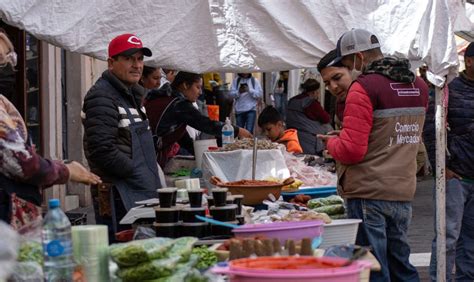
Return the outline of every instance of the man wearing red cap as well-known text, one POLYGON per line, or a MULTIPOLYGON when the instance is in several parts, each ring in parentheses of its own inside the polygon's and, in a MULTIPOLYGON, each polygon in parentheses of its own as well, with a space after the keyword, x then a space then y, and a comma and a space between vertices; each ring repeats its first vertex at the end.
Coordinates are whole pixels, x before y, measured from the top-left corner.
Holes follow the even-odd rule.
POLYGON ((110 239, 114 239, 113 235, 118 229, 118 223, 130 208, 135 207, 135 202, 154 197, 156 189, 161 187, 152 136, 144 108, 140 104, 145 91, 138 83, 141 77, 144 65, 144 56, 151 56, 152 52, 147 48, 143 46, 142 41, 134 34, 124 34, 114 38, 110 43, 108 49, 108 68, 88 92, 84 100, 82 118, 84 129, 84 145, 85 155, 93 172, 102 177, 104 183, 92 186, 92 192, 96 219, 96 223, 108 224, 114 228, 109 229, 110 239))

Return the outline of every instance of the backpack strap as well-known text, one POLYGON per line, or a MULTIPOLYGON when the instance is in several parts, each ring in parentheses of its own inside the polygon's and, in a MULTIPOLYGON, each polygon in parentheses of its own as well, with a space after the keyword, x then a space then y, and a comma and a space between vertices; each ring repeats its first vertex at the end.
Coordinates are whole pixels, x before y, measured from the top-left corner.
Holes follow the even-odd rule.
MULTIPOLYGON (((164 115, 171 106, 175 103, 176 103, 179 98, 177 97, 170 101, 162 112, 155 127, 153 131, 153 137, 155 140, 155 144, 157 147, 157 149, 161 149, 162 145, 162 137, 158 136, 157 132, 160 124, 164 115)), ((170 130, 166 133, 163 135, 165 136, 171 133, 171 127, 170 130)))

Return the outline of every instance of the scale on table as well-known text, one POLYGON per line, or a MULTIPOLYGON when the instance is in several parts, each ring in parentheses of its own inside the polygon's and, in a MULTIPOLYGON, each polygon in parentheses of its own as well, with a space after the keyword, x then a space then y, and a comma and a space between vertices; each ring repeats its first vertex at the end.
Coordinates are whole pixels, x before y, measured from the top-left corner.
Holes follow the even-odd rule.
POLYGON ((155 219, 155 212, 154 208, 159 205, 159 198, 151 198, 153 199, 142 200, 144 201, 134 202, 139 205, 130 209, 124 217, 120 220, 120 224, 125 225, 130 225, 138 221, 142 222, 143 221, 153 223, 155 219))

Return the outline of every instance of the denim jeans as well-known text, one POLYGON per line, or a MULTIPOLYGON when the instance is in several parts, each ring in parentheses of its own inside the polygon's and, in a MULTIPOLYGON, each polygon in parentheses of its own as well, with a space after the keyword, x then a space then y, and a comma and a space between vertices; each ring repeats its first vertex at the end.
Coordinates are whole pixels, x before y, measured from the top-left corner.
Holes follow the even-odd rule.
POLYGON ((253 134, 254 127, 256 118, 256 113, 255 109, 250 111, 242 112, 236 114, 236 120, 237 126, 247 129, 249 132, 253 134))
POLYGON ((353 218, 362 219, 357 235, 356 244, 363 246, 371 246, 373 254, 378 260, 381 265, 381 272, 371 272, 370 281, 379 281, 383 282, 394 281, 420 281, 416 268, 410 264, 409 260, 410 250, 407 240, 407 231, 411 220, 412 212, 411 202, 385 201, 381 200, 359 199, 347 199, 348 218, 353 218))
MULTIPOLYGON (((474 281, 474 183, 470 183, 454 178, 446 181, 446 276, 446 281, 452 281, 453 277, 457 281, 474 281), (455 276, 452 275, 455 266, 456 270, 455 276)), ((436 282, 436 252, 436 235, 432 244, 432 252, 430 266, 430 275, 432 280, 436 282)), ((436 216, 435 218, 435 233, 436 231, 436 216)), ((435 215, 437 209, 435 204, 435 215)))
POLYGON ((275 107, 278 111, 282 117, 285 122, 286 120, 286 116, 288 101, 288 94, 286 93, 274 93, 275 105, 275 107))

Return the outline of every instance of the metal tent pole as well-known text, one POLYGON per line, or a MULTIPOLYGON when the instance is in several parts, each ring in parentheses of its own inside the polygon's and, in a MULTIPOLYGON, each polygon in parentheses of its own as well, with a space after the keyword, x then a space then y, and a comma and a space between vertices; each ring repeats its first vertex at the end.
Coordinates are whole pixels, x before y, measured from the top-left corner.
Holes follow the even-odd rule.
POLYGON ((444 106, 444 99, 443 90, 436 86, 435 93, 435 118, 436 140, 436 220, 436 239, 437 237, 436 246, 437 252, 436 256, 437 260, 437 281, 443 282, 446 281, 446 227, 445 186, 446 183, 445 174, 446 139, 446 110, 444 106))

